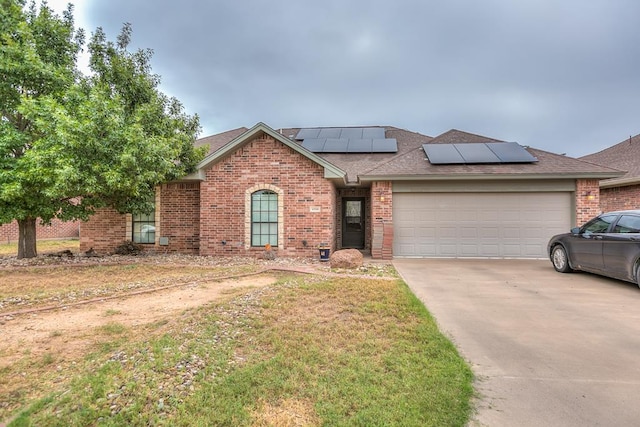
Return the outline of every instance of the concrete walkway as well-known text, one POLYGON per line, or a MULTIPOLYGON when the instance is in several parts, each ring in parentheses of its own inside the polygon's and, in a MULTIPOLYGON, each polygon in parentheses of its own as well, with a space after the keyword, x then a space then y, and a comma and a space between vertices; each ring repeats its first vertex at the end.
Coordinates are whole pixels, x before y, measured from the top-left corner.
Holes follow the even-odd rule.
POLYGON ((396 259, 393 263, 406 282, 434 316, 443 332, 450 337, 464 358, 468 360, 476 375, 476 389, 479 394, 471 426, 640 426, 640 290, 635 285, 583 273, 561 274, 554 271, 549 261, 536 260, 396 259))

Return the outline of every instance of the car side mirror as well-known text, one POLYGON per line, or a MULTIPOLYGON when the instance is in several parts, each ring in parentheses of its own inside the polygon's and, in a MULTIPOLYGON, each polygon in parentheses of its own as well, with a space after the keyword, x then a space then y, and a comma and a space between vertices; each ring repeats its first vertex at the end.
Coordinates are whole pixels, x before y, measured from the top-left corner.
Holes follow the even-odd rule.
POLYGON ((576 234, 580 234, 580 227, 575 227, 570 230, 571 234, 578 235, 576 234))

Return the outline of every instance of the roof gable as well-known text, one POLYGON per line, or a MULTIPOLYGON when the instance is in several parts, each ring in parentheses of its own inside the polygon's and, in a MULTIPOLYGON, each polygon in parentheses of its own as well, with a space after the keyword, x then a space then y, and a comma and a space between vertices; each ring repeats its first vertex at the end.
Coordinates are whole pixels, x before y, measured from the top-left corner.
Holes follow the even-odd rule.
POLYGON ((452 129, 440 135, 435 137, 428 142, 431 144, 442 144, 475 143, 483 143, 504 142, 504 141, 471 133, 462 131, 456 129, 452 129))
POLYGON ((611 187, 623 185, 631 185, 640 183, 640 135, 637 135, 599 152, 581 157, 580 159, 586 161, 621 170, 626 172, 624 175, 618 178, 609 179, 601 182, 601 187, 611 187))
POLYGON ((336 166, 306 149, 297 143, 277 132, 262 122, 260 122, 251 128, 243 132, 205 157, 197 166, 198 171, 186 178, 193 178, 204 179, 204 171, 211 165, 216 163, 245 144, 252 140, 257 136, 263 133, 273 138, 277 141, 285 145, 308 159, 324 168, 324 177, 332 179, 345 179, 346 173, 336 166))

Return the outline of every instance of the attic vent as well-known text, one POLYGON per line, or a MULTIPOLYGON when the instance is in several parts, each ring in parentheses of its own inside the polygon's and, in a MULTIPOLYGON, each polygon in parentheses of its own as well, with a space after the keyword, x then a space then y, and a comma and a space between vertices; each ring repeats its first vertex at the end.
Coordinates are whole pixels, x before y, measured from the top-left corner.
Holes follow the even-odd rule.
POLYGON ((431 164, 474 164, 533 163, 539 160, 529 153, 526 149, 515 142, 505 142, 503 143, 470 143, 448 144, 423 144, 423 148, 431 164))
POLYGON ((306 128, 299 131, 295 139, 302 142, 303 147, 315 153, 393 153, 397 152, 397 140, 394 138, 385 138, 385 129, 381 128, 306 128))

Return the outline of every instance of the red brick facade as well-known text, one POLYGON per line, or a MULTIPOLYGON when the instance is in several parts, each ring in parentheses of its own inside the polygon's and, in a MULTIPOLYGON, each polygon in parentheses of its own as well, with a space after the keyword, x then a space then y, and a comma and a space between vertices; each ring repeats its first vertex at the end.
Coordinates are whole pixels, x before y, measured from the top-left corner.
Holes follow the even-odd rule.
MULTIPOLYGON (((37 239, 51 239, 74 238, 79 238, 79 233, 80 223, 76 221, 63 222, 54 218, 50 225, 43 226, 37 223, 36 230, 36 235, 37 239)), ((17 220, 0 226, 0 242, 8 243, 17 241, 19 232, 17 220)))
POLYGON ((127 228, 131 228, 130 223, 127 219, 127 215, 118 214, 116 210, 104 208, 99 210, 92 216, 88 222, 82 222, 80 230, 80 251, 87 251, 92 249, 100 253, 109 253, 113 252, 115 248, 127 239, 127 228))
POLYGON ((580 226, 603 211, 600 206, 600 200, 599 179, 578 179, 576 182, 575 203, 576 207, 576 224, 580 226))
POLYGON ((371 250, 372 258, 381 259, 391 259, 393 256, 393 228, 392 205, 393 199, 392 186, 392 182, 373 182, 371 190, 371 204, 372 237, 371 250))
POLYGON ((200 204, 200 182, 179 182, 164 184, 159 188, 159 197, 156 197, 156 250, 167 252, 174 252, 199 255, 200 204), (166 240, 161 242, 160 237, 166 240))
POLYGON ((252 247, 250 238, 251 230, 250 208, 251 194, 260 190, 269 190, 279 194, 278 201, 280 211, 278 247, 273 249, 281 256, 317 256, 320 243, 326 243, 335 250, 336 231, 336 189, 330 181, 324 178, 325 169, 282 143, 266 135, 248 142, 226 158, 212 165, 206 172, 206 179, 201 185, 200 234, 200 255, 262 255, 264 247, 252 247))
MULTIPOLYGON (((147 250, 188 253, 204 255, 263 255, 264 247, 251 247, 251 233, 250 202, 252 192, 269 189, 277 193, 280 208, 278 246, 272 249, 281 256, 318 256, 318 245, 326 242, 332 250, 336 250, 336 232, 339 214, 336 209, 337 191, 331 181, 324 178, 324 168, 269 136, 264 135, 246 143, 225 158, 211 165, 203 182, 170 183, 161 186, 156 198, 156 245, 144 245, 147 250)), ((113 210, 102 210, 82 225, 81 250, 93 249, 102 253, 112 252, 123 241, 131 239, 131 215, 119 215, 113 210)))
POLYGON ((619 187, 605 188, 600 190, 600 200, 602 211, 606 212, 611 211, 633 209, 640 209, 640 184, 635 185, 619 187))

